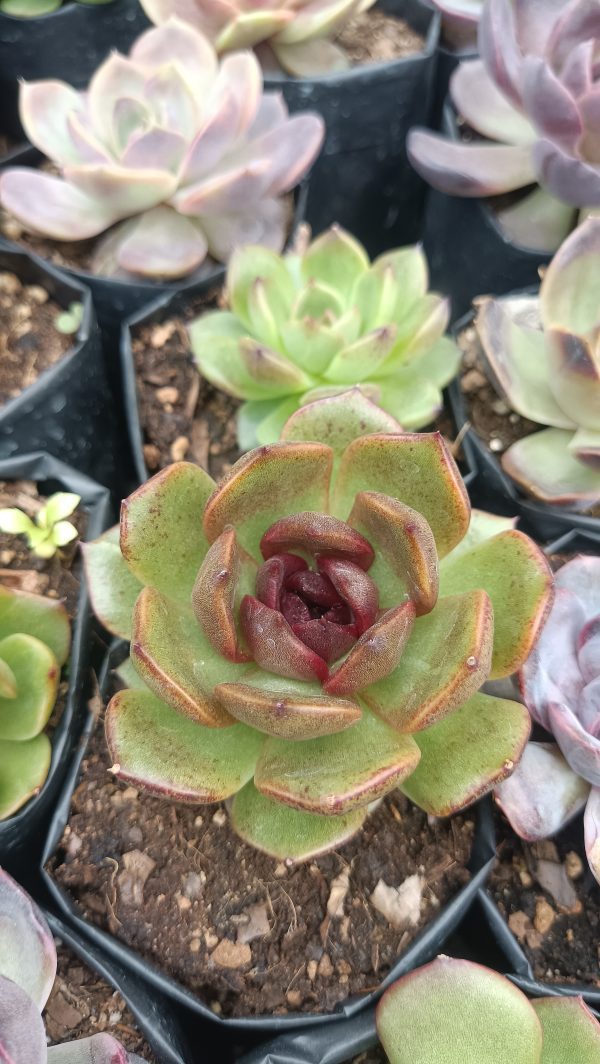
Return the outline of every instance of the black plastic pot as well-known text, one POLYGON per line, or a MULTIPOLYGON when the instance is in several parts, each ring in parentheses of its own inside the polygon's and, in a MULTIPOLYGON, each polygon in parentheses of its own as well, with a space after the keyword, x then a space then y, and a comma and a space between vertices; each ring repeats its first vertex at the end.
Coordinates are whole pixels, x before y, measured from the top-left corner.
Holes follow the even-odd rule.
MULTIPOLYGON (((429 264, 432 287, 450 296, 452 301, 453 321, 469 311, 473 297, 484 294, 502 295, 512 290, 536 284, 539 279, 538 268, 549 262, 552 256, 513 244, 504 235, 489 205, 483 200, 448 196, 431 188, 428 194, 425 210, 423 243, 429 264)), ((442 131, 453 140, 460 140, 454 109, 448 103, 443 110, 442 131)))
POLYGON ((375 1023, 375 1008, 372 1007, 366 1011, 328 1027, 296 1032, 281 1036, 263 1046, 249 1052, 240 1059, 238 1064, 346 1064, 362 1053, 378 1044, 378 1040, 375 1023))
POLYGON ((380 0, 379 9, 404 18, 427 39, 422 54, 385 63, 360 66, 343 73, 304 79, 273 75, 266 78, 267 89, 282 91, 291 112, 309 109, 319 111, 324 117, 327 129, 324 149, 312 170, 306 217, 316 234, 336 221, 362 241, 372 256, 388 248, 416 241, 420 235, 426 185, 409 165, 405 150, 406 135, 413 124, 429 124, 433 113, 435 86, 436 48, 439 36, 440 18, 418 0, 380 0))
MULTIPOLYGON (((40 852, 52 813, 69 764, 77 744, 83 722, 88 712, 85 701, 92 655, 92 618, 85 581, 82 574, 77 614, 72 626, 72 641, 69 662, 69 688, 65 708, 52 737, 52 758, 48 777, 39 794, 9 819, 0 823, 0 865, 18 875, 22 865, 26 870, 35 867, 36 858, 40 852)), ((107 527, 111 517, 108 491, 95 482, 47 454, 38 452, 0 461, 0 480, 25 478, 35 481, 41 493, 50 494, 58 490, 67 490, 79 494, 88 517, 85 539, 92 539, 107 527)))
POLYGON ((163 997, 154 993, 150 994, 146 988, 126 970, 116 962, 105 957, 100 950, 92 946, 50 911, 45 910, 44 914, 55 938, 59 939, 77 955, 83 963, 112 986, 122 996, 133 1015, 138 1027, 161 1064, 189 1064, 193 1059, 189 1041, 179 1017, 163 997))
MULTIPOLYGON (((499 460, 471 427, 465 427, 469 425, 459 376, 449 385, 448 398, 457 433, 462 433, 462 445, 467 460, 476 473, 469 485, 473 506, 520 518, 520 527, 540 542, 547 543, 575 529, 585 532, 600 534, 600 518, 545 504, 525 496, 517 485, 503 470, 499 460)), ((473 320, 470 312, 456 322, 452 333, 456 336, 473 320)), ((532 294, 528 288, 524 294, 532 294)))
MULTIPOLYGON (((248 1048, 277 1034, 300 1028, 323 1028, 354 1016, 372 1006, 386 987, 401 975, 436 955, 460 922, 490 872, 495 852, 495 843, 490 802, 478 803, 475 836, 470 863, 471 879, 415 939, 375 992, 349 1000, 331 1013, 317 1015, 290 1013, 284 1016, 259 1016, 244 1018, 222 1018, 217 1016, 191 992, 119 940, 83 918, 76 905, 50 875, 46 867, 56 850, 69 817, 72 796, 78 782, 82 762, 96 722, 93 714, 88 714, 77 756, 73 758, 50 825, 42 859, 42 874, 53 903, 67 923, 83 936, 132 972, 138 978, 182 1008, 189 1019, 211 1030, 211 1038, 216 1040, 221 1052, 225 1053, 248 1048)), ((116 643, 109 657, 111 662, 123 656, 125 645, 116 643)), ((106 691, 111 666, 107 661, 103 672, 102 689, 106 691)))
POLYGON ((41 374, 39 378, 19 395, 0 406, 0 459, 36 450, 45 451, 109 487, 113 485, 116 463, 115 412, 108 386, 100 337, 89 290, 23 250, 4 249, 0 246, 0 270, 15 273, 23 283, 41 285, 49 292, 53 300, 65 309, 73 302, 83 303, 82 321, 65 356, 41 374))
POLYGON ((57 11, 35 18, 16 18, 0 12, 0 94, 3 109, 2 126, 4 132, 17 136, 23 132, 18 117, 18 79, 61 79, 80 89, 85 86, 96 68, 113 49, 126 53, 139 34, 148 28, 150 24, 137 0, 114 0, 108 4, 78 3, 68 0, 57 11))

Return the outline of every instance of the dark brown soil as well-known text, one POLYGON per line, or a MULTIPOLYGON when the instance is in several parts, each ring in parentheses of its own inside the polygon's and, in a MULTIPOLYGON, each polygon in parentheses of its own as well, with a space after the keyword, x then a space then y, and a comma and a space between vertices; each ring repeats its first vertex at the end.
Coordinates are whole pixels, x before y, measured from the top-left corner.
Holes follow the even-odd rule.
POLYGON ((182 315, 159 323, 142 325, 132 334, 132 348, 136 375, 140 418, 144 440, 144 456, 148 470, 152 473, 174 461, 185 459, 196 462, 217 479, 230 469, 240 455, 236 439, 235 416, 240 403, 214 387, 199 374, 192 357, 186 325, 203 311, 222 304, 220 293, 215 292, 207 297, 192 299, 182 315))
POLYGON ((288 867, 243 844, 231 830, 225 805, 185 808, 119 785, 109 773, 110 764, 103 735, 97 730, 83 765, 83 775, 74 793, 70 820, 50 869, 56 879, 82 907, 85 917, 117 936, 196 993, 218 1014, 229 1016, 329 1011, 344 998, 374 989, 415 935, 470 878, 466 868, 472 843, 473 822, 468 815, 428 823, 428 817, 397 792, 387 798, 371 816, 360 834, 338 851, 303 865, 288 867), (373 905, 371 896, 380 879, 389 887, 401 887, 409 877, 417 877, 404 890, 416 885, 421 904, 416 927, 405 920, 395 928, 373 905))
POLYGON ((498 813, 498 860, 490 878, 489 890, 532 965, 535 978, 546 983, 559 982, 600 986, 600 888, 589 869, 585 853, 581 818, 569 826, 554 839, 534 844, 526 843, 515 836, 502 816, 498 813))
POLYGON ((0 405, 17 396, 33 383, 43 372, 62 358, 73 345, 73 337, 60 332, 54 325, 63 308, 50 299, 48 292, 42 286, 22 284, 16 274, 0 271, 0 405))
POLYGON ((129 1052, 140 1055, 148 1064, 156 1064, 156 1060, 144 1038, 138 1031, 133 1017, 120 994, 89 968, 65 946, 57 943, 58 965, 57 976, 44 1013, 47 1037, 52 1045, 78 1040, 103 1032, 111 1034, 121 1042, 129 1052))
POLYGON ((377 9, 370 9, 354 17, 347 22, 336 39, 336 43, 342 48, 354 66, 388 62, 422 52, 424 47, 424 37, 413 29, 405 20, 395 17, 377 9))

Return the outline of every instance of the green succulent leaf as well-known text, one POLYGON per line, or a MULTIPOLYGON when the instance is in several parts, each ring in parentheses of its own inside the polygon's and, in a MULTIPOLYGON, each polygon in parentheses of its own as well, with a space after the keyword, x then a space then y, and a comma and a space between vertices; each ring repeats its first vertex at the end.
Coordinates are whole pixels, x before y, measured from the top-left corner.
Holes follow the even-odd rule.
POLYGON ((237 834, 248 843, 278 860, 297 862, 305 861, 343 845, 360 829, 367 815, 366 807, 353 809, 343 815, 329 816, 293 808, 271 800, 260 793, 251 782, 235 795, 232 805, 232 823, 237 834))
POLYGON ((584 1002, 582 998, 549 998, 536 999, 531 1004, 542 1026, 543 1036, 543 1050, 540 1064, 595 1064, 600 1058, 600 1025, 584 1002))
POLYGON ((94 541, 82 545, 87 581, 94 612, 108 631, 122 638, 130 639, 132 632, 132 620, 135 603, 143 585, 133 574, 122 556, 119 546, 119 526, 115 526, 94 541))
POLYGON ((3 700, 16 698, 17 694, 17 682, 14 673, 8 664, 0 656, 0 696, 3 700))
POLYGON ((268 293, 268 298, 275 320, 282 321, 288 317, 294 296, 294 287, 291 277, 283 259, 274 252, 262 246, 241 247, 235 251, 230 260, 227 275, 227 290, 230 304, 233 312, 251 333, 253 325, 249 303, 251 292, 256 280, 260 279, 268 293))
POLYGON ((178 601, 189 602, 198 570, 209 546, 202 530, 202 521, 206 503, 215 487, 214 481, 203 469, 190 463, 182 462, 168 467, 140 487, 122 504, 120 534, 121 552, 132 573, 144 584, 152 586, 178 601))
POLYGON ((106 729, 109 750, 115 764, 113 770, 120 778, 141 786, 152 793, 172 800, 197 804, 221 801, 237 792, 252 777, 264 736, 240 723, 226 728, 206 728, 174 711, 148 691, 128 689, 114 696, 107 710, 106 729))
POLYGON ((21 742, 0 739, 0 820, 5 820, 14 814, 32 797, 38 793, 47 778, 51 761, 51 744, 46 734, 40 734, 29 740, 21 742))
POLYGON ((451 555, 442 563, 440 573, 440 590, 443 595, 454 594, 467 590, 483 588, 491 598, 494 614, 494 647, 490 677, 494 679, 510 675, 524 663, 534 645, 549 608, 552 590, 552 575, 544 555, 528 537, 516 530, 507 530, 455 556, 451 555))
POLYGON ((533 496, 543 502, 563 506, 571 506, 575 509, 590 509, 600 498, 600 472, 579 460, 571 451, 574 435, 569 431, 549 428, 532 434, 517 441, 502 455, 502 465, 506 472, 533 496))
POLYGON ((0 640, 0 659, 10 668, 16 684, 16 697, 0 697, 0 740, 28 740, 38 735, 47 723, 55 703, 60 677, 60 666, 50 649, 38 639, 28 635, 17 633, 0 640))
POLYGON ((327 286, 338 290, 346 300, 350 298, 359 279, 369 267, 369 261, 366 251, 358 241, 335 224, 311 243, 302 258, 301 263, 302 275, 306 281, 314 280, 327 286))
POLYGON ((354 701, 326 696, 319 684, 292 680, 253 670, 237 683, 219 683, 215 689, 215 694, 227 712, 235 718, 267 734, 290 740, 303 740, 338 732, 354 724, 361 716, 360 708, 354 701))
POLYGON ((422 758, 412 776, 402 784, 402 789, 408 797, 427 812, 435 816, 447 816, 468 806, 488 792, 509 775, 522 754, 530 732, 531 724, 528 711, 519 703, 483 694, 478 692, 459 708, 436 724, 417 734, 416 739, 422 758))
POLYGON ((9 589, 0 584, 0 640, 15 633, 20 633, 34 637, 49 648, 61 667, 67 659, 70 646, 70 626, 66 609, 62 603, 43 597, 9 589))

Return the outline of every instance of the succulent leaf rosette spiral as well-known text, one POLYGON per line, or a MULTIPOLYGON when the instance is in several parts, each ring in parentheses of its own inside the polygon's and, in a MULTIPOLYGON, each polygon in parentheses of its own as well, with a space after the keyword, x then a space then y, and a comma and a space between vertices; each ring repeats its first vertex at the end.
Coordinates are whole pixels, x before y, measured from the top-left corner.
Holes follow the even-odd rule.
POLYGON ((289 74, 301 77, 313 77, 346 69, 350 63, 343 50, 331 40, 351 17, 371 7, 375 0, 261 0, 260 4, 252 0, 143 0, 142 6, 147 16, 155 25, 160 25, 173 15, 197 28, 211 41, 218 53, 255 46, 265 69, 280 68, 289 74))
POLYGON ((555 738, 555 743, 529 742, 513 777, 501 784, 495 793, 496 799, 516 832, 531 842, 553 835, 584 808, 585 846, 591 870, 600 883, 600 557, 579 556, 566 563, 555 576, 556 597, 536 647, 519 674, 523 699, 533 718, 555 738))
POLYGON ((440 956, 433 962, 407 974, 385 992, 378 1006, 376 1016, 377 1030, 389 1064, 568 1064, 594 1064, 600 1057, 600 1025, 581 997, 542 997, 531 1001, 509 980, 496 972, 469 961, 440 956))
POLYGON ((230 309, 205 312, 190 325, 191 346, 201 373, 216 386, 245 401, 238 416, 238 435, 242 448, 276 441, 287 417, 304 404, 356 385, 408 430, 430 424, 442 406, 442 388, 456 375, 461 356, 455 343, 443 335, 449 319, 449 300, 429 290, 427 261, 420 246, 393 249, 371 263, 363 246, 339 226, 334 226, 303 248, 281 256, 261 247, 240 248, 233 255, 227 271, 226 295, 230 309))
POLYGON ((145 1064, 141 1057, 128 1053, 111 1034, 101 1033, 74 1042, 48 1047, 41 1013, 49 997, 56 976, 57 958, 55 943, 43 913, 22 888, 4 871, 0 868, 0 1059, 7 1064, 145 1064))
POLYGON ((129 638, 137 685, 116 694, 107 709, 106 732, 116 774, 154 793, 189 803, 209 803, 233 797, 232 823, 242 839, 278 858, 300 860, 341 844, 359 829, 372 803, 399 785, 411 799, 433 815, 447 815, 471 803, 512 770, 529 735, 529 717, 523 705, 477 693, 486 678, 511 674, 528 656, 549 603, 552 579, 544 557, 529 539, 496 517, 473 522, 461 477, 440 435, 391 433, 388 417, 357 391, 310 404, 289 418, 280 441, 245 454, 217 487, 201 468, 182 462, 161 471, 123 503, 120 527, 86 548, 91 594, 98 615, 109 630, 129 638))
POLYGON ((0 178, 0 203, 27 228, 57 241, 78 241, 110 231, 94 252, 93 268, 99 273, 176 278, 193 272, 209 254, 225 263, 234 247, 256 241, 279 251, 283 247, 290 210, 282 195, 295 187, 313 162, 323 141, 324 125, 320 115, 307 112, 289 116, 281 94, 263 93, 260 67, 253 53, 239 52, 219 63, 211 43, 189 25, 175 18, 139 36, 127 57, 114 52, 96 71, 86 92, 79 92, 59 80, 22 83, 20 91, 20 118, 30 141, 58 167, 60 176, 28 168, 8 168, 0 178))
POLYGON ((46 779, 51 762, 51 743, 43 731, 55 706, 62 666, 68 657, 70 642, 70 626, 68 616, 62 603, 9 588, 0 584, 0 821, 10 817, 38 792, 46 779))
POLYGON ((507 236, 516 243, 547 253, 553 253, 574 225, 577 209, 600 208, 600 120, 597 51, 600 34, 600 6, 593 0, 484 0, 478 38, 480 59, 463 62, 452 78, 449 91, 457 112, 477 136, 473 143, 456 142, 417 128, 409 134, 408 149, 413 166, 436 188, 453 196, 486 197, 523 191, 523 196, 498 211, 497 217, 507 236))
POLYGON ((549 427, 518 440, 502 455, 503 469, 529 493, 541 501, 580 510, 588 509, 600 501, 600 219, 588 219, 565 241, 545 273, 538 296, 520 295, 478 300, 476 325, 483 356, 491 375, 513 409, 526 418, 549 427))

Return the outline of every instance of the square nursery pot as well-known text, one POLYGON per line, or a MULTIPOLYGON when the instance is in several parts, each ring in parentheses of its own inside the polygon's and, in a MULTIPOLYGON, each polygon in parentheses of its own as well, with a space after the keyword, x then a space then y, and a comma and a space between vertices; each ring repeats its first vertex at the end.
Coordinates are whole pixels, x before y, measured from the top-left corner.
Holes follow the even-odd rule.
MULTIPOLYGON (((474 297, 484 294, 501 295, 515 289, 539 283, 538 267, 548 263, 553 255, 515 245, 503 233, 490 206, 484 199, 453 197, 430 188, 425 209, 423 245, 429 264, 432 287, 449 296, 452 302, 453 321, 461 317, 469 310, 474 297)), ((443 111, 442 132, 455 141, 460 140, 456 114, 451 104, 447 103, 443 111)))
POLYGON ((34 18, 18 18, 0 12, 0 97, 2 101, 1 129, 16 138, 23 133, 18 114, 18 80, 55 79, 65 80, 76 88, 84 88, 95 69, 114 49, 125 53, 139 34, 151 25, 137 0, 114 0, 108 3, 80 3, 66 0, 57 11, 34 18))
POLYGON ((379 0, 378 9, 404 19, 426 39, 421 54, 382 63, 366 64, 341 73, 301 79, 283 75, 269 74, 265 80, 265 88, 282 92, 291 112, 309 109, 321 112, 326 124, 326 143, 311 172, 306 218, 316 234, 336 221, 364 243, 372 257, 385 249, 417 241, 420 235, 426 185, 409 164, 404 147, 408 131, 414 124, 428 124, 432 119, 435 89, 436 49, 439 37, 440 17, 418 0, 379 0))
POLYGON ((0 459, 36 450, 46 451, 109 487, 113 486, 116 464, 116 426, 114 404, 108 386, 99 331, 89 290, 28 252, 0 246, 0 270, 15 274, 25 285, 41 285, 56 303, 66 309, 73 302, 83 303, 82 321, 73 337, 71 346, 60 360, 42 372, 39 377, 20 394, 0 406, 0 459))
MULTIPOLYGON (((547 543, 575 529, 585 532, 600 534, 600 518, 546 504, 526 496, 520 488, 504 471, 498 458, 470 425, 460 383, 460 374, 448 387, 448 399, 457 434, 461 436, 463 450, 468 462, 476 472, 470 487, 471 498, 474 506, 511 516, 519 516, 521 528, 540 542, 547 543)), ((473 321, 473 313, 469 312, 453 325, 452 334, 456 337, 473 321)), ((515 292, 511 295, 531 294, 531 289, 526 289, 524 293, 515 292)))
MULTIPOLYGON (((69 926, 109 957, 125 967, 154 992, 158 991, 182 1009, 193 1030, 208 1036, 221 1055, 217 1058, 223 1062, 237 1059, 237 1054, 277 1035, 305 1029, 334 1032, 340 1023, 365 1012, 377 1001, 384 989, 402 975, 437 955, 470 907, 480 887, 485 884, 494 860, 495 840, 489 799, 476 805, 475 831, 469 867, 471 878, 413 940, 386 977, 376 989, 359 997, 350 998, 326 1014, 295 1013, 227 1018, 219 1017, 193 993, 115 937, 83 918, 78 907, 50 874, 46 867, 57 848, 68 820, 73 793, 78 784, 81 767, 96 721, 94 713, 88 713, 78 751, 72 759, 48 832, 42 858, 42 875, 54 907, 69 926)), ((124 643, 115 641, 104 664, 100 689, 107 693, 112 666, 122 659, 126 648, 124 643)))
MULTIPOLYGON (((68 669, 69 684, 65 707, 52 736, 52 757, 48 776, 40 792, 10 818, 0 823, 0 865, 19 877, 20 868, 31 869, 43 842, 45 833, 70 761, 73 756, 87 710, 85 705, 92 655, 92 615, 82 569, 76 615, 72 623, 72 638, 68 669)), ((35 481, 41 494, 48 495, 58 490, 75 491, 81 498, 81 505, 87 514, 86 539, 96 538, 110 523, 110 507, 108 491, 95 482, 47 454, 39 452, 0 460, 0 480, 29 479, 35 481)))
POLYGON ((151 992, 115 960, 109 959, 50 911, 46 909, 44 913, 54 937, 60 940, 88 967, 109 984, 121 995, 134 1017, 140 1032, 145 1038, 160 1064, 188 1064, 193 1059, 190 1043, 179 1015, 161 995, 151 992))

